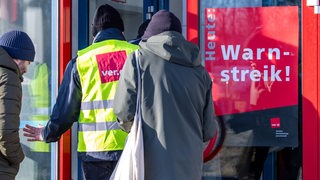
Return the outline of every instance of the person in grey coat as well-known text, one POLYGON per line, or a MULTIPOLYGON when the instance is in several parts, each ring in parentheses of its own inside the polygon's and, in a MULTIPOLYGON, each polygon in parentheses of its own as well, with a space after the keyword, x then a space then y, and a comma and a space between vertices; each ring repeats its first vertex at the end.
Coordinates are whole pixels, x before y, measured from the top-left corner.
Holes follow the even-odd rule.
MULTIPOLYGON (((203 143, 208 141, 214 136, 216 129, 214 110, 211 89, 212 82, 210 76, 201 63, 199 48, 194 44, 185 40, 182 34, 181 21, 172 13, 165 10, 159 10, 152 18, 139 44, 140 48, 138 51, 139 65, 141 72, 142 90, 141 101, 143 140, 144 138, 145 180, 162 180, 196 180, 201 178, 203 161, 203 152, 204 148, 203 143)), ((135 114, 137 93, 137 72, 134 52, 128 56, 121 74, 114 101, 114 111, 117 117, 119 124, 125 131, 129 132, 135 114)))
POLYGON ((28 35, 25 32, 13 30, 5 33, 0 37, 0 115, 0 180, 14 180, 18 172, 20 164, 24 158, 24 154, 21 147, 19 135, 20 117, 22 94, 22 90, 21 83, 23 79, 22 75, 27 72, 28 65, 34 60, 35 54, 35 49, 32 41, 28 35))

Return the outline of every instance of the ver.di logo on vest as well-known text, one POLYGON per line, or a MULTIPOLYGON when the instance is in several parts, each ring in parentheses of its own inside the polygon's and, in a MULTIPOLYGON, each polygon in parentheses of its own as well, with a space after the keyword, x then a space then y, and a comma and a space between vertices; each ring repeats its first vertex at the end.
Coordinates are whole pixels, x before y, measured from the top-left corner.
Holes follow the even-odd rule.
POLYGON ((127 55, 126 56, 126 51, 122 50, 123 51, 107 52, 109 53, 100 54, 96 55, 96 58, 98 66, 101 82, 102 83, 106 83, 119 80, 121 72, 122 69, 126 59, 127 55))

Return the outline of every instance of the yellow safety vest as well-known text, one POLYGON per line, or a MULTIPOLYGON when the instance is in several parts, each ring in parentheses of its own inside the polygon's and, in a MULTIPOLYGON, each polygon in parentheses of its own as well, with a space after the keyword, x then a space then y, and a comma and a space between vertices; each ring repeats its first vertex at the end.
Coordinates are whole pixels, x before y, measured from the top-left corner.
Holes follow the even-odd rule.
POLYGON ((123 150, 127 133, 120 129, 117 123, 115 115, 113 111, 113 102, 120 74, 127 56, 129 54, 139 47, 125 41, 115 40, 107 40, 101 42, 95 43, 88 47, 78 52, 78 58, 76 62, 81 84, 82 92, 82 98, 80 114, 78 122, 78 152, 99 152, 108 151, 123 150))

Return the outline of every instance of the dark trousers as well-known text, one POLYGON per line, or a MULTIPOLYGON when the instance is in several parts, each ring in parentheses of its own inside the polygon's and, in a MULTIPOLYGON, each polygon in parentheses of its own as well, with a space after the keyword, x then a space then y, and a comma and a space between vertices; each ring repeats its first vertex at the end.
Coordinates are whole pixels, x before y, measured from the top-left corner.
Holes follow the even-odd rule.
POLYGON ((86 162, 82 161, 82 166, 81 164, 82 169, 83 179, 86 180, 109 180, 110 177, 117 163, 117 161, 102 161, 90 162, 86 162))

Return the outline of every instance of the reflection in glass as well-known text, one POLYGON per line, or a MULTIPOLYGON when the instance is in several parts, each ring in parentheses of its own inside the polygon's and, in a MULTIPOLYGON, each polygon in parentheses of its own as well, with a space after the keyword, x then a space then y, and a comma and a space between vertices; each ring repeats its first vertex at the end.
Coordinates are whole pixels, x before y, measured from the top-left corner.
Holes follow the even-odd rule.
MULTIPOLYGON (((0 0, 0 35, 11 30, 21 30, 28 33, 35 45, 36 51, 35 61, 28 66, 28 72, 24 76, 24 81, 22 84, 23 91, 22 110, 20 117, 21 121, 20 128, 24 127, 26 123, 33 125, 45 125, 49 117, 52 102, 51 101, 52 94, 51 90, 56 88, 52 88, 55 83, 51 83, 52 69, 53 64, 51 50, 52 46, 51 35, 51 28, 52 6, 51 1, 35 0, 0 0)), ((22 179, 35 180, 50 179, 52 171, 51 164, 51 145, 43 142, 27 142, 26 137, 22 137, 22 130, 20 130, 20 138, 24 153, 25 153, 25 158, 20 167, 16 180, 22 179)), ((55 71, 52 75, 56 75, 55 71)))

